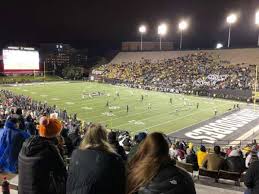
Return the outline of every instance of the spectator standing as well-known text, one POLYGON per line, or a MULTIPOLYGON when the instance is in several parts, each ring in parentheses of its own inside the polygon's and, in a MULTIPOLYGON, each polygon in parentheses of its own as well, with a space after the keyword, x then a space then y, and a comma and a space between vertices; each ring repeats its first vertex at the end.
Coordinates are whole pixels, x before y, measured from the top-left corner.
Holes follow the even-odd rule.
POLYGON ((192 164, 193 165, 193 169, 196 171, 199 169, 198 164, 197 157, 192 149, 189 148, 186 150, 187 154, 186 159, 186 163, 192 164))
POLYGON ((250 165, 247 171, 246 172, 244 179, 244 183, 247 187, 248 188, 245 192, 245 194, 258 194, 259 192, 259 163, 258 156, 250 165))
POLYGON ((169 147, 167 142, 164 137, 162 133, 153 133, 148 136, 140 146, 137 152, 129 163, 128 178, 127 194, 154 194, 159 193, 182 194, 196 194, 194 184, 189 174, 175 166, 174 162, 172 162, 169 156, 169 147))
POLYGON ((107 133, 104 127, 98 124, 91 124, 88 129, 83 139, 79 148, 73 152, 70 165, 69 170, 67 185, 67 194, 124 194, 125 192, 126 179, 124 163, 120 156, 116 153, 107 140, 107 133))
POLYGON ((52 118, 43 117, 40 119, 39 132, 39 136, 33 136, 26 141, 23 145, 22 149, 19 155, 19 194, 65 194, 66 179, 67 175, 65 164, 62 157, 56 144, 57 140, 56 138, 59 134, 61 130, 61 122, 56 119, 52 118))
POLYGON ((3 129, 0 130, 0 171, 13 173, 17 173, 18 171, 18 156, 20 151, 22 147, 23 142, 29 137, 29 134, 19 129, 18 130, 19 125, 19 121, 15 115, 11 115, 7 120, 3 129))
POLYGON ((208 154, 206 151, 206 149, 204 145, 201 145, 200 148, 200 150, 196 152, 197 156, 198 164, 199 168, 201 168, 204 161, 208 154))
POLYGON ((213 170, 217 171, 222 168, 223 168, 224 160, 224 159, 221 155, 221 154, 220 150, 221 152, 220 146, 215 146, 214 149, 214 153, 209 153, 205 159, 203 163, 203 167, 207 168, 207 170, 213 170))

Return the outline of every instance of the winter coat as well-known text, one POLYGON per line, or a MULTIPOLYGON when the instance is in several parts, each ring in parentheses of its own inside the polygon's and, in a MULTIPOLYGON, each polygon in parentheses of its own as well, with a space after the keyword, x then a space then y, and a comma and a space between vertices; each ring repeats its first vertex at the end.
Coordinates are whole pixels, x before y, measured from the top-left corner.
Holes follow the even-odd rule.
POLYGON ((119 155, 100 150, 94 149, 87 149, 83 150, 77 149, 72 154, 71 160, 69 168, 67 184, 67 194, 124 194, 125 192, 126 177, 125 172, 125 167, 123 161, 119 155))
POLYGON ((18 156, 21 149, 23 143, 29 136, 29 134, 19 129, 15 129, 15 125, 13 122, 7 121, 4 128, 0 130, 0 170, 4 172, 15 173, 19 172, 18 171, 18 156))
POLYGON ((225 159, 224 166, 224 170, 232 172, 240 172, 240 173, 244 171, 245 167, 245 163, 243 159, 239 156, 232 156, 225 159))
POLYGON ((208 154, 207 152, 199 151, 195 154, 197 155, 198 164, 199 168, 201 168, 204 161, 208 154))
POLYGON ((259 192, 259 161, 255 161, 251 163, 247 171, 246 172, 244 179, 244 182, 247 187, 251 190, 251 194, 258 194, 259 192))
POLYGON ((173 162, 169 162, 167 163, 161 167, 158 173, 153 179, 152 181, 145 186, 140 188, 137 194, 155 194, 159 193, 174 194, 196 194, 196 193, 193 180, 187 172, 175 166, 173 162))
POLYGON ((64 194, 65 192, 66 180, 67 174, 65 165, 63 159, 60 154, 58 149, 54 142, 50 139, 38 136, 33 136, 24 143, 19 156, 19 194, 64 194))
POLYGON ((203 163, 203 167, 204 167, 208 170, 213 170, 217 171, 223 168, 224 162, 224 158, 219 155, 215 153, 211 153, 209 154, 208 154, 203 163))
POLYGON ((186 163, 192 164, 193 165, 193 169, 197 171, 199 169, 198 164, 197 157, 194 153, 190 153, 192 154, 186 156, 186 163))

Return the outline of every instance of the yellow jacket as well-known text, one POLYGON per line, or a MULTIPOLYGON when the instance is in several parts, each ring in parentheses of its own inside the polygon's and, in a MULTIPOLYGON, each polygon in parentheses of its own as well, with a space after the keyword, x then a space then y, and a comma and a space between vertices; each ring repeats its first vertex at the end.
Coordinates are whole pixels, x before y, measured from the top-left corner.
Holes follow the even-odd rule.
POLYGON ((207 157, 208 153, 207 152, 203 152, 199 150, 196 154, 197 154, 198 165, 200 169, 202 167, 204 159, 207 157))

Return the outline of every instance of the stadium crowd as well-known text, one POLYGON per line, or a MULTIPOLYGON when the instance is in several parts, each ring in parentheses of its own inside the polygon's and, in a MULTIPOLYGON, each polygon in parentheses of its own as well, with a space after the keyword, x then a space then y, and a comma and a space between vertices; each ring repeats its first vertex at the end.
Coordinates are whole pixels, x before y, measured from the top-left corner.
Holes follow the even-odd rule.
POLYGON ((187 93, 190 91, 200 90, 233 89, 252 89, 252 80, 251 67, 244 64, 239 64, 231 65, 230 62, 219 60, 219 56, 213 56, 205 52, 200 52, 171 59, 166 59, 155 61, 148 60, 143 58, 141 62, 129 62, 118 64, 109 64, 100 66, 96 70, 105 81, 117 84, 125 84, 130 87, 135 87, 163 91, 167 91, 179 93, 187 93))
POLYGON ((21 95, 17 95, 5 90, 1 90, 0 120, 3 127, 0 131, 0 172, 18 173, 19 179, 19 194, 37 193, 42 194, 87 194, 124 194, 153 194, 157 193, 184 194, 196 194, 194 183, 190 175, 185 171, 175 165, 176 161, 193 164, 195 170, 202 168, 213 170, 224 169, 231 172, 246 172, 244 181, 247 188, 246 194, 255 194, 259 192, 259 161, 258 156, 259 147, 256 142, 245 149, 230 147, 223 151, 219 146, 215 146, 213 150, 207 150, 203 144, 198 149, 190 143, 177 141, 171 145, 165 135, 157 132, 149 134, 141 132, 132 139, 128 132, 108 132, 102 125, 90 123, 82 126, 81 122, 77 120, 76 114, 70 117, 65 110, 61 110, 54 106, 49 106, 45 103, 35 101, 28 97, 21 95))

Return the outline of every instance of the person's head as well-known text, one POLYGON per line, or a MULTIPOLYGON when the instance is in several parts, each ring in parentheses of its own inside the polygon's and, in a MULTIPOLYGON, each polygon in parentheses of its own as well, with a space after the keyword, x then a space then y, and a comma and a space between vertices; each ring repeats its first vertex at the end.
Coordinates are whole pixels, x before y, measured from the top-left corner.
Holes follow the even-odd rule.
POLYGON ((176 145, 174 143, 173 145, 172 143, 171 148, 175 150, 176 149, 176 145))
POLYGON ((216 154, 220 154, 221 149, 220 146, 216 145, 215 147, 214 145, 214 151, 216 154))
POLYGON ((39 123, 39 135, 42 137, 48 138, 52 138, 56 137, 60 134, 62 127, 62 125, 60 121, 56 119, 52 118, 45 117, 41 117, 39 123))
POLYGON ((113 153, 115 153, 115 152, 110 145, 107 140, 107 132, 105 128, 100 124, 91 124, 88 128, 86 133, 80 145, 80 149, 84 150, 85 149, 94 148, 92 149, 97 149, 113 153))
POLYGON ((137 143, 141 143, 147 136, 148 135, 144 132, 140 132, 137 136, 136 141, 137 143))
POLYGON ((200 151, 205 152, 206 152, 206 149, 204 145, 201 145, 200 147, 200 151))
POLYGON ((16 113, 18 115, 22 115, 22 109, 21 108, 17 108, 16 113))
POLYGON ((188 148, 186 150, 187 155, 191 155, 192 153, 192 149, 188 148))
POLYGON ((117 142, 117 136, 116 132, 113 132, 113 131, 109 133, 108 136, 108 142, 111 144, 113 144, 117 142))
POLYGON ((146 184, 151 181, 154 176, 158 173, 158 171, 163 163, 168 161, 170 160, 169 153, 169 146, 162 133, 155 132, 147 136, 147 137, 140 146, 137 152, 129 163, 128 185, 127 190, 127 194, 131 194, 135 192, 142 186, 146 184))
POLYGON ((19 127, 19 121, 17 117, 11 115, 7 120, 5 124, 6 127, 10 128, 14 128, 18 129, 19 127))

